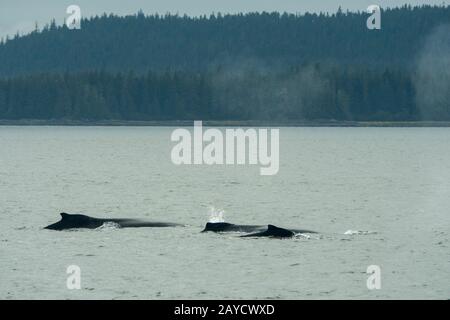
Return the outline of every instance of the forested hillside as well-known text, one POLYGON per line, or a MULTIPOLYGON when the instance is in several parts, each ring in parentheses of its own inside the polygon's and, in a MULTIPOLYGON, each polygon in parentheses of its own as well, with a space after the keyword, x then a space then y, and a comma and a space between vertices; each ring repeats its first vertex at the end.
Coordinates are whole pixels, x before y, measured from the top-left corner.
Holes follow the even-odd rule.
MULTIPOLYGON (((0 117, 8 119, 32 118, 37 119, 115 119, 138 120, 167 120, 171 119, 186 120, 192 119, 243 120, 261 119, 265 120, 302 119, 310 120, 319 119, 354 120, 417 120, 422 116, 415 106, 413 85, 407 73, 400 71, 368 71, 367 69, 339 67, 323 67, 317 65, 298 68, 292 68, 283 72, 266 74, 253 70, 237 74, 220 71, 198 74, 182 72, 151 73, 140 77, 132 73, 112 75, 100 72, 58 75, 44 74, 0 81, 0 117)), ((445 117, 450 120, 447 113, 439 114, 439 120, 445 117)))
POLYGON ((259 13, 194 17, 167 15, 146 16, 142 13, 127 17, 109 16, 94 17, 83 21, 81 30, 70 30, 52 23, 27 35, 4 41, 0 44, 0 119, 120 119, 143 120, 186 119, 280 119, 391 120, 450 119, 450 106, 445 91, 450 92, 450 76, 445 67, 450 57, 446 44, 450 39, 446 26, 450 25, 450 6, 405 7, 382 11, 382 30, 367 30, 366 25, 367 13, 338 12, 334 14, 303 14, 259 13), (439 97, 433 100, 429 110, 423 111, 428 99, 418 99, 418 93, 439 97), (437 54, 426 50, 437 47, 437 54))

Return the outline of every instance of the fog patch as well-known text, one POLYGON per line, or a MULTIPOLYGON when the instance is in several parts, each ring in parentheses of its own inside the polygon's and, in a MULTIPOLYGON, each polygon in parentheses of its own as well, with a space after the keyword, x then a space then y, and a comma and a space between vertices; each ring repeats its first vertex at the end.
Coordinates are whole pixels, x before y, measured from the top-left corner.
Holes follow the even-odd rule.
POLYGON ((258 119, 271 120, 302 119, 315 119, 319 115, 331 88, 330 81, 324 78, 319 67, 315 65, 297 67, 294 73, 292 69, 282 68, 278 66, 268 65, 261 61, 253 59, 245 59, 238 62, 227 64, 216 70, 212 78, 212 95, 214 107, 228 117, 239 119, 258 119))
POLYGON ((415 100, 418 109, 423 120, 450 120, 450 25, 443 25, 434 29, 429 36, 425 40, 423 49, 419 52, 416 73, 414 79, 414 83, 416 94, 415 100))

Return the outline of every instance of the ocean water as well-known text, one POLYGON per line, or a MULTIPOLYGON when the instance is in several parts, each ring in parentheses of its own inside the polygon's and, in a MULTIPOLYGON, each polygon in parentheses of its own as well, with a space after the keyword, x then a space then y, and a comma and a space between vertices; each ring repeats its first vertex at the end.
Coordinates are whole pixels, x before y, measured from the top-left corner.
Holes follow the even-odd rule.
POLYGON ((259 176, 259 166, 176 166, 170 161, 172 127, 0 127, 0 299, 264 299, 384 299, 450 298, 450 128, 280 128, 280 172, 274 176, 259 176), (97 230, 61 231, 42 230, 45 225, 58 221, 60 212, 83 213, 96 217, 133 218, 184 223, 186 227, 125 229, 106 226, 97 230), (209 219, 223 219, 228 222, 243 224, 274 224, 278 226, 317 230, 319 234, 286 240, 242 238, 237 234, 199 233, 209 219), (69 290, 66 285, 69 265, 78 265, 81 271, 81 290, 69 290), (369 290, 367 268, 372 264, 380 267, 381 289, 369 290))

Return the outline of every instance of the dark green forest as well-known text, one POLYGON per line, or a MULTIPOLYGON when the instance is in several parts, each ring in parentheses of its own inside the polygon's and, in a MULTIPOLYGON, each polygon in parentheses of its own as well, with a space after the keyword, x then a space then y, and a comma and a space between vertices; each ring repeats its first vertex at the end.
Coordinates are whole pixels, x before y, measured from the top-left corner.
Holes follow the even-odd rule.
POLYGON ((82 30, 70 30, 52 23, 27 35, 3 40, 0 45, 0 119, 65 119, 88 120, 109 119, 132 120, 337 120, 364 121, 450 120, 450 6, 431 6, 405 7, 382 11, 382 30, 366 29, 367 12, 338 12, 334 14, 302 14, 258 13, 193 17, 172 15, 146 16, 141 12, 133 16, 122 17, 107 15, 82 20, 82 30))
POLYGON ((282 72, 266 73, 251 69, 243 73, 226 73, 220 69, 215 72, 201 73, 177 72, 156 73, 150 72, 144 76, 131 73, 113 75, 102 72, 89 72, 77 74, 43 74, 0 81, 0 114, 7 119, 95 119, 156 120, 190 120, 194 119, 213 120, 271 120, 296 119, 377 120, 416 120, 420 115, 415 108, 413 86, 407 73, 399 71, 368 72, 367 69, 334 67, 323 68, 317 64, 312 66, 296 67, 282 72))

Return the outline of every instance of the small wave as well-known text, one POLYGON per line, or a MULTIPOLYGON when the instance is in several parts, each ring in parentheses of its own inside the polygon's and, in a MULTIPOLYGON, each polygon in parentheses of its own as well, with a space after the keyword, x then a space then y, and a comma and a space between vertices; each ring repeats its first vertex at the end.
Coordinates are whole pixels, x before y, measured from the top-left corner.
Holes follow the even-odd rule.
POLYGON ((346 230, 348 231, 344 232, 344 235, 366 235, 375 234, 378 232, 374 231, 370 231, 358 230, 346 230))
POLYGON ((225 222, 224 214, 225 214, 224 210, 218 209, 214 207, 210 207, 209 216, 208 222, 212 223, 216 223, 225 222))
POLYGON ((108 230, 113 230, 121 228, 121 227, 118 223, 112 222, 105 222, 99 227, 95 229, 98 230, 103 231, 108 230))

